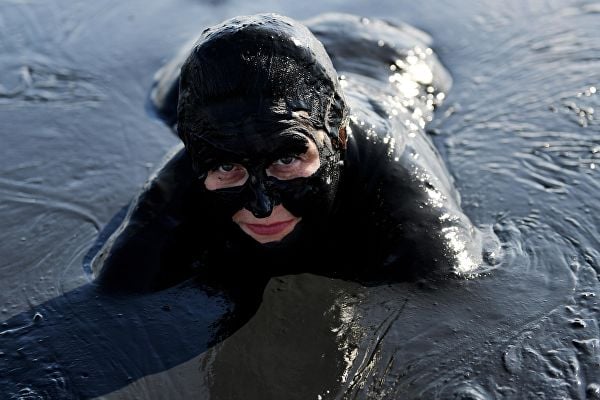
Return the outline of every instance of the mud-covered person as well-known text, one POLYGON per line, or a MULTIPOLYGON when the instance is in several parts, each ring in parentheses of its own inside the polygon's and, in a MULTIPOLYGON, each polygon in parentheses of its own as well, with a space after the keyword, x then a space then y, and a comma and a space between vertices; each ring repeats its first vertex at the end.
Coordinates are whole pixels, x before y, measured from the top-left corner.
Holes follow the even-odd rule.
POLYGON ((457 195, 446 173, 428 140, 407 142, 408 131, 377 107, 389 82, 376 82, 356 76, 357 92, 351 84, 343 88, 324 46, 302 23, 272 13, 234 18, 205 30, 181 67, 176 130, 184 145, 172 153, 136 199, 127 216, 95 261, 99 274, 98 283, 108 289, 135 291, 159 290, 195 276, 228 280, 234 277, 310 272, 371 281, 445 277, 474 266, 481 260, 477 231, 460 209, 457 195), (370 125, 382 127, 375 137, 350 118, 350 109, 370 125))

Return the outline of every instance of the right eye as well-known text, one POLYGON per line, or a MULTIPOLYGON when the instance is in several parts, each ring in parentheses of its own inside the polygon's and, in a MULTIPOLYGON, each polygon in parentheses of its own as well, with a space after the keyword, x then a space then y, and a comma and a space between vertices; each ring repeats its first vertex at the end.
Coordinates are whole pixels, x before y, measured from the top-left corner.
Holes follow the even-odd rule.
POLYGON ((243 165, 231 163, 223 163, 207 172, 206 177, 204 180, 205 187, 209 190, 215 190, 220 189, 240 186, 244 184, 249 174, 243 165))

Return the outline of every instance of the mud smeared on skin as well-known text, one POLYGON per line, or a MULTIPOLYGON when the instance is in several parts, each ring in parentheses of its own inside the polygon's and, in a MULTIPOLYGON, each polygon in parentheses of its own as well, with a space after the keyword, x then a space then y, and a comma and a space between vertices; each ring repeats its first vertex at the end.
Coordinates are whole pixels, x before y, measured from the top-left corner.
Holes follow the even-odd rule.
MULTIPOLYGON (((312 272, 373 282, 472 275, 483 267, 481 235, 460 209, 460 197, 449 174, 424 129, 449 89, 450 77, 432 51, 429 38, 376 19, 369 23, 357 16, 329 14, 308 22, 323 36, 327 50, 340 61, 339 79, 322 44, 300 23, 277 14, 262 14, 235 18, 205 30, 181 64, 182 77, 167 72, 160 77, 156 87, 168 87, 162 80, 169 79, 172 93, 178 90, 177 131, 185 145, 185 154, 179 154, 160 171, 134 205, 116 237, 116 243, 106 247, 97 263, 103 288, 139 289, 135 276, 139 274, 152 288, 165 287, 173 275, 212 274, 219 269, 236 267, 259 274, 281 274, 295 272, 312 272), (281 204, 302 220, 294 232, 279 242, 265 246, 251 242, 231 221, 232 214, 245 207, 256 216, 267 217, 275 204, 281 204), (264 168, 280 156, 282 146, 291 147, 294 132, 300 132, 318 144, 321 165, 314 175, 288 180, 267 177, 264 168), (242 164, 251 177, 238 187, 207 191, 192 174, 202 175, 222 162, 242 164), (355 49, 356 55, 337 55, 344 46, 355 49), (325 130, 331 139, 316 140, 317 129, 325 130), (154 243, 155 254, 147 258, 146 243, 154 243), (315 252, 322 247, 345 249, 340 252, 315 252), (346 96, 350 104, 350 121, 346 123, 346 96), (340 142, 340 131, 347 135, 346 143, 340 142), (365 52, 368 57, 367 65, 360 64, 365 52)), ((154 96, 159 112, 168 124, 171 96, 154 96)))
POLYGON ((7 1, 0 6, 0 45, 2 141, 0 196, 2 265, 0 269, 2 332, 0 343, 0 385, 4 393, 81 399, 108 392, 107 398, 219 397, 222 392, 238 398, 319 398, 539 398, 593 398, 598 392, 597 366, 599 238, 598 199, 599 88, 597 4, 574 2, 459 2, 430 4, 384 0, 366 10, 361 2, 310 3, 282 2, 205 4, 200 2, 109 2, 101 5, 7 1), (479 226, 492 226, 503 242, 504 260, 491 275, 457 284, 426 286, 403 284, 370 287, 309 274, 289 276, 269 282, 260 306, 248 324, 210 351, 194 347, 202 336, 197 304, 203 304, 202 289, 192 288, 186 296, 157 293, 155 307, 147 297, 130 297, 139 300, 149 319, 130 318, 126 306, 95 295, 82 297, 87 312, 77 306, 79 297, 65 293, 91 280, 80 266, 102 227, 128 202, 177 140, 162 123, 147 117, 143 106, 154 73, 176 49, 203 27, 235 15, 272 10, 297 18, 309 17, 334 8, 371 17, 377 16, 423 28, 435 38, 433 49, 453 75, 453 87, 428 128, 461 193, 463 210, 479 226), (121 367, 122 379, 74 367, 83 354, 121 367), (166 343, 140 340, 157 336, 149 320, 178 331, 168 333, 166 343), (189 310, 166 319, 163 305, 189 310), (122 342, 128 331, 126 320, 135 321, 132 342, 122 342), (23 81, 23 67, 31 67, 31 81, 23 81), (110 323, 121 324, 125 329, 111 330, 110 323), (31 372, 31 379, 21 379, 24 369, 31 372), (57 322, 64 335, 48 326, 57 322), (69 339, 82 338, 74 347, 69 339), (157 369, 142 368, 156 362, 157 369))

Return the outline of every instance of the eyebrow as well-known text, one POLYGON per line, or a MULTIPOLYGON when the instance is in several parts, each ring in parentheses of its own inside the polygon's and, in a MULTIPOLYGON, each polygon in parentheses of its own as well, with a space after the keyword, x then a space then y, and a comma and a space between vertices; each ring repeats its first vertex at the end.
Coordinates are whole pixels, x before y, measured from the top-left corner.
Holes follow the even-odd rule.
POLYGON ((265 159, 269 161, 273 161, 283 156, 303 154, 308 150, 308 145, 310 138, 302 134, 295 132, 283 132, 271 140, 271 145, 269 150, 260 153, 242 154, 238 152, 226 150, 220 147, 215 146, 211 143, 206 143, 202 150, 195 154, 200 158, 199 163, 203 168, 212 168, 220 163, 236 163, 243 164, 249 160, 256 159, 265 159))
POLYGON ((275 144, 275 148, 272 153, 277 155, 293 153, 294 154, 303 153, 308 150, 308 141, 310 140, 308 137, 300 135, 296 133, 290 133, 280 136, 282 139, 279 145, 275 144))

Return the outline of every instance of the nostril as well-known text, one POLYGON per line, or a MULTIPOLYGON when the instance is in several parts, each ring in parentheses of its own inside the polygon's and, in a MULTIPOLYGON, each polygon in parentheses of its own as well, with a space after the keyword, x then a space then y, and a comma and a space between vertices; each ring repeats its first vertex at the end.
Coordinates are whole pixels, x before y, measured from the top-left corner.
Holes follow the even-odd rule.
POLYGON ((264 201, 259 201, 253 202, 250 205, 249 209, 256 218, 265 218, 271 215, 273 209, 272 202, 267 198, 265 198, 264 201))
POLYGON ((271 215, 272 211, 272 209, 264 210, 252 209, 254 210, 251 210, 253 214, 256 218, 265 218, 271 215))
POLYGON ((261 191, 257 191, 255 194, 255 198, 251 201, 249 203, 246 208, 251 211, 253 215, 257 218, 265 218, 271 215, 273 208, 273 203, 271 199, 267 195, 261 191))

